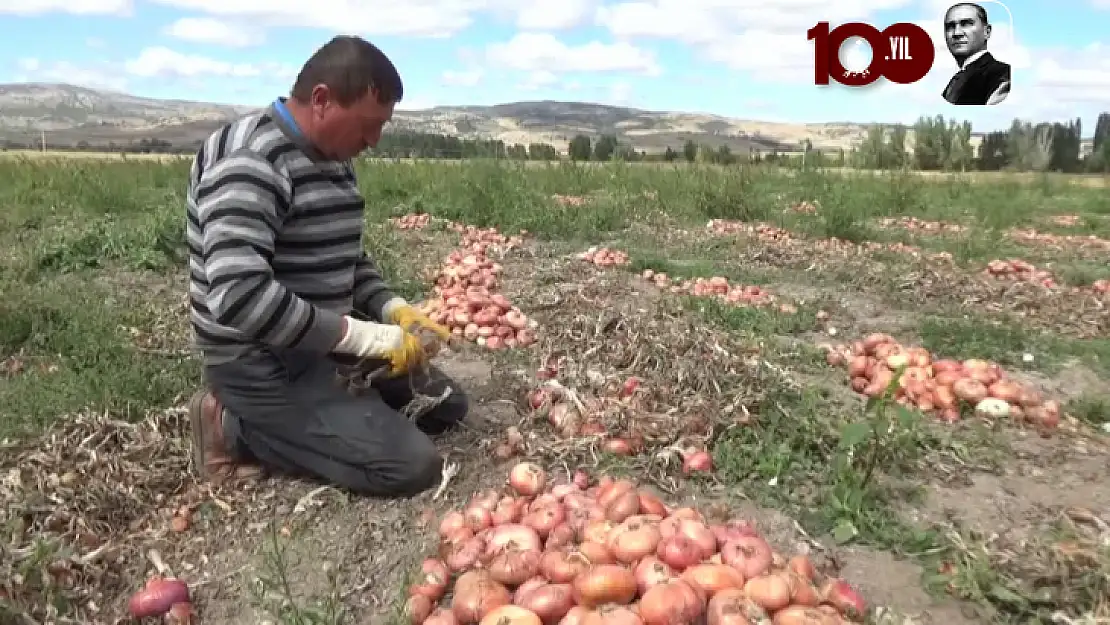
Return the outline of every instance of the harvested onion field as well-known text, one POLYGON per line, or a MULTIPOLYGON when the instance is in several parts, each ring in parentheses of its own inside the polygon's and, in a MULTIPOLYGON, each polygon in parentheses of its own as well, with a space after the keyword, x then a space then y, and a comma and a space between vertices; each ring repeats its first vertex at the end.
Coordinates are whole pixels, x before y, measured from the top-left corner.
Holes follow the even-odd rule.
MULTIPOLYGON (((362 164, 360 174, 368 208, 365 244, 404 294, 459 330, 463 346, 438 358, 472 396, 473 423, 437 442, 457 471, 438 495, 391 501, 362 499, 315 485, 277 477, 234 489, 197 484, 190 474, 184 401, 200 381, 186 319, 183 235, 186 162, 0 160, 0 608, 0 623, 125 623, 129 597, 156 574, 188 582, 196 623, 409 623, 405 603, 425 614, 446 590, 432 556, 461 573, 471 570, 482 545, 546 543, 552 554, 508 564, 488 557, 427 625, 470 625, 506 599, 522 571, 570 586, 517 592, 516 603, 533 608, 638 601, 638 614, 620 608, 572 611, 568 625, 681 623, 707 616, 710 625, 741 625, 759 602, 776 624, 852 622, 861 596, 871 623, 957 625, 964 623, 1107 623, 1110 615, 1110 195, 1053 178, 984 184, 935 177, 682 167, 517 166, 487 162, 362 164), (676 582, 638 598, 651 578, 642 551, 650 547, 672 570, 705 560, 680 578, 700 582, 702 595, 676 582), (543 467, 546 494, 521 500, 539 486, 522 461, 543 467), (567 573, 592 553, 590 578, 567 573), (632 514, 671 514, 662 524, 632 514)), ((502 607, 484 625, 526 625, 532 615, 502 607)))

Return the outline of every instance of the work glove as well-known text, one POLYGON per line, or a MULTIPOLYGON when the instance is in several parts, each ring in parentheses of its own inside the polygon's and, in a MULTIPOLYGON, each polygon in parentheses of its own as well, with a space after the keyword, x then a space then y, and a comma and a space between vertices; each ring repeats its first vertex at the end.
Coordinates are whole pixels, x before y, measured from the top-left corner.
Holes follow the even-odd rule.
POLYGON ((429 331, 442 341, 447 342, 451 337, 450 329, 433 321, 414 307, 410 305, 403 305, 390 312, 389 317, 390 322, 399 326, 408 332, 417 334, 422 330, 429 331))
POLYGON ((419 338, 398 325, 383 324, 361 320, 345 316, 346 332, 333 350, 337 353, 353 356, 361 360, 379 360, 387 362, 389 367, 388 377, 394 377, 408 372, 412 367, 420 365, 427 359, 427 353, 419 338))

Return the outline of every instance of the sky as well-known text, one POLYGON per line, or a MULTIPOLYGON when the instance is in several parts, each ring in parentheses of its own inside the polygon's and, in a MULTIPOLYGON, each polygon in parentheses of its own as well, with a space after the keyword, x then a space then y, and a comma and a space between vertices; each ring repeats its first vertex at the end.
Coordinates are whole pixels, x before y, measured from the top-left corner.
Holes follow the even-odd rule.
POLYGON ((1012 65, 1014 86, 1006 101, 993 107, 955 107, 939 97, 956 66, 943 43, 942 18, 951 0, 571 0, 528 3, 521 0, 408 0, 391 4, 373 0, 0 0, 0 82, 64 82, 155 97, 260 105, 286 93, 305 59, 335 34, 358 34, 379 45, 400 69, 406 86, 401 109, 548 99, 616 104, 651 110, 691 111, 767 121, 912 123, 921 114, 970 119, 976 132, 1006 128, 1014 118, 1042 121, 1083 120, 1083 135, 1090 136, 1098 112, 1110 109, 1110 0, 1013 0, 985 3, 993 28, 989 49, 995 57, 1012 65), (919 83, 904 86, 880 80, 865 88, 813 85, 813 46, 805 34, 817 21, 873 23, 879 30, 894 22, 915 22, 931 33, 937 52, 932 71, 919 83))

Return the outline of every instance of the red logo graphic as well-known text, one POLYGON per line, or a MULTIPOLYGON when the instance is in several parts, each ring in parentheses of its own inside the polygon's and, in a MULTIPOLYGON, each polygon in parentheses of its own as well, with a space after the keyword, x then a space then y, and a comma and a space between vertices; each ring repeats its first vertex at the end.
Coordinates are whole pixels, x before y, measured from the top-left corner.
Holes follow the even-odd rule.
POLYGON ((898 84, 911 84, 924 78, 932 67, 936 53, 931 37, 923 28, 911 23, 895 23, 881 31, 867 23, 851 22, 840 25, 830 31, 829 22, 819 22, 806 32, 808 40, 814 41, 814 85, 828 85, 831 79, 844 86, 859 87, 870 85, 881 77, 898 84), (839 51, 844 42, 856 36, 867 42, 871 50, 871 61, 865 68, 854 71, 845 68, 839 56, 839 51))

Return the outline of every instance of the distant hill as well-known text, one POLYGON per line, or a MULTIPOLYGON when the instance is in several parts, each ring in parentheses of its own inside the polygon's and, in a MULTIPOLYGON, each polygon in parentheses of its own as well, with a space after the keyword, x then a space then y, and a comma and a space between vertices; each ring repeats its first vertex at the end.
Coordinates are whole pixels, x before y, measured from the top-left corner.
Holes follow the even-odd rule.
MULTIPOLYGON (((820 124, 791 124, 735 119, 716 115, 676 112, 655 112, 623 107, 574 102, 538 101, 485 106, 446 106, 420 111, 397 111, 393 128, 470 138, 499 139, 507 143, 549 143, 564 151, 571 137, 580 133, 595 137, 605 133, 616 134, 620 140, 648 152, 663 151, 668 145, 677 149, 688 139, 713 146, 726 145, 735 152, 780 150, 795 151, 808 139, 818 149, 848 148, 863 136, 866 125, 850 123, 820 124)), ((177 145, 193 145, 230 118, 255 108, 176 100, 162 100, 64 84, 22 83, 0 85, 0 139, 33 145, 45 130, 48 145, 73 146, 82 143, 95 147, 126 144, 154 138, 177 145)))

